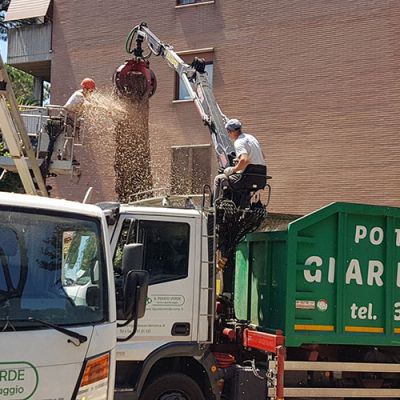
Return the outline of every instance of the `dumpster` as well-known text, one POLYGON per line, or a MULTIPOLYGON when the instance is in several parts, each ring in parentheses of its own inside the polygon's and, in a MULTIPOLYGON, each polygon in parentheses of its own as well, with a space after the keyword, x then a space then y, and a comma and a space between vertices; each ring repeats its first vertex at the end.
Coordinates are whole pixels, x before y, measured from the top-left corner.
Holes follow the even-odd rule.
POLYGON ((261 329, 268 331, 282 330, 286 338, 286 346, 300 346, 306 344, 384 345, 391 346, 400 344, 400 208, 346 203, 334 203, 289 223, 286 229, 276 232, 256 232, 251 234, 239 245, 236 253, 234 303, 237 318, 250 321, 261 329))

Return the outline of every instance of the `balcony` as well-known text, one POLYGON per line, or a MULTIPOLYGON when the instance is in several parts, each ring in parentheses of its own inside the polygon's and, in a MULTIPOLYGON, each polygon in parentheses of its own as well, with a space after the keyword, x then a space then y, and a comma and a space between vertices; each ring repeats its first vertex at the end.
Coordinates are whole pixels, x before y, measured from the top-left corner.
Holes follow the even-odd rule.
POLYGON ((51 75, 52 43, 52 25, 50 21, 43 24, 26 25, 16 28, 9 29, 8 34, 8 52, 7 63, 34 76, 49 82, 51 75))

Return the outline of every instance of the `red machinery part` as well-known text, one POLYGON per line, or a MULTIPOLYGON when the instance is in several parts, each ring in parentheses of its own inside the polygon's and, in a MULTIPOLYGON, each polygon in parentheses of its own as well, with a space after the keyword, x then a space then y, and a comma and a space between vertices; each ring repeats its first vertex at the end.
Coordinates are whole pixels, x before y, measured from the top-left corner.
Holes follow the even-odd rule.
POLYGON ((228 337, 228 339, 232 341, 236 339, 236 333, 234 329, 226 328, 224 328, 222 333, 226 336, 228 337))
POLYGON ((276 350, 277 374, 276 396, 276 400, 284 399, 284 362, 286 355, 286 351, 284 346, 278 346, 276 350))
POLYGON ((243 344, 245 347, 257 349, 267 351, 276 354, 278 346, 283 346, 284 342, 284 336, 279 332, 275 333, 277 334, 272 334, 248 329, 244 329, 243 344))
POLYGON ((227 368, 236 363, 236 360, 234 356, 230 354, 226 353, 224 353, 214 352, 213 354, 216 360, 216 362, 219 368, 227 368))
POLYGON ((284 398, 284 362, 286 354, 286 350, 284 344, 285 338, 279 330, 274 334, 247 329, 244 329, 243 344, 246 347, 265 351, 276 355, 275 359, 277 364, 276 387, 276 399, 280 400, 284 398))
POLYGON ((138 58, 134 58, 129 60, 128 60, 115 71, 113 78, 113 82, 115 87, 119 93, 125 96, 139 100, 151 96, 155 93, 157 85, 156 77, 153 71, 150 69, 149 62, 138 58))

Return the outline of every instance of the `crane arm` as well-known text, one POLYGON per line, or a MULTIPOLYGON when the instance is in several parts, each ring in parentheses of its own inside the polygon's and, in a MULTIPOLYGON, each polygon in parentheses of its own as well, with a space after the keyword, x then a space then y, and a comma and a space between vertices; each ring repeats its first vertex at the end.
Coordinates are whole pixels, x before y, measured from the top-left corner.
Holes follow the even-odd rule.
MULTIPOLYGON (((149 98, 156 90, 156 81, 154 73, 150 70, 148 58, 153 55, 162 57, 170 67, 174 69, 184 85, 191 99, 194 103, 204 123, 208 126, 213 142, 218 163, 221 169, 233 165, 235 156, 234 146, 228 136, 225 127, 227 118, 221 110, 214 96, 205 68, 205 61, 195 58, 190 65, 185 63, 174 50, 172 46, 164 43, 150 30, 145 22, 133 28, 127 39, 127 52, 133 54, 134 58, 128 61, 122 66, 118 68, 114 77, 114 83, 120 93, 136 101, 149 98), (143 44, 146 44, 149 50, 148 54, 144 55, 143 44), (144 83, 147 83, 147 89, 143 91, 144 83), (132 46, 135 39, 136 47, 132 46)), ((233 258, 237 245, 246 233, 255 230, 266 216, 265 206, 259 201, 250 204, 243 209, 241 203, 237 206, 230 200, 215 203, 218 217, 217 247, 223 256, 224 264, 228 258, 233 258)))
MULTIPOLYGON (((148 59, 151 55, 160 56, 165 60, 170 67, 174 69, 183 83, 203 122, 208 126, 216 154, 218 163, 220 168, 225 168, 232 165, 235 157, 235 153, 233 145, 228 136, 225 129, 225 125, 227 118, 222 112, 214 96, 205 68, 205 64, 204 60, 195 58, 191 65, 185 63, 179 55, 174 51, 173 47, 162 42, 149 28, 146 23, 142 23, 132 29, 128 37, 126 48, 127 52, 134 55, 134 59, 129 61, 118 69, 114 77, 114 81, 120 92, 129 91, 128 86, 133 83, 129 79, 131 72, 140 73, 146 77, 148 85, 148 92, 152 95, 155 90, 155 77, 150 74, 148 59), (145 43, 150 51, 147 55, 144 54, 143 45, 145 43), (132 47, 134 39, 136 42, 136 47, 132 47)), ((138 90, 133 90, 130 92, 136 94, 138 90)))

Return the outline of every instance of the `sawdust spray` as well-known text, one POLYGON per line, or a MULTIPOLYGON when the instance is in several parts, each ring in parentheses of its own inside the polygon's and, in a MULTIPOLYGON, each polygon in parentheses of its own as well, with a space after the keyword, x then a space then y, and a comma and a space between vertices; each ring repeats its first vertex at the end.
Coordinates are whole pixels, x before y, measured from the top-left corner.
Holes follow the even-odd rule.
POLYGON ((86 128, 98 132, 100 140, 104 141, 104 151, 111 151, 115 147, 114 165, 115 179, 115 189, 118 201, 124 202, 151 197, 152 181, 148 122, 149 110, 149 101, 147 96, 133 100, 116 95, 112 90, 96 90, 90 97, 84 111, 83 117, 86 128))
POLYGON ((127 202, 144 198, 151 197, 152 182, 150 154, 149 131, 148 119, 149 113, 149 101, 147 97, 138 101, 134 101, 127 99, 122 100, 126 106, 127 114, 116 123, 115 130, 116 149, 114 167, 116 175, 116 185, 115 187, 119 202, 127 202))

